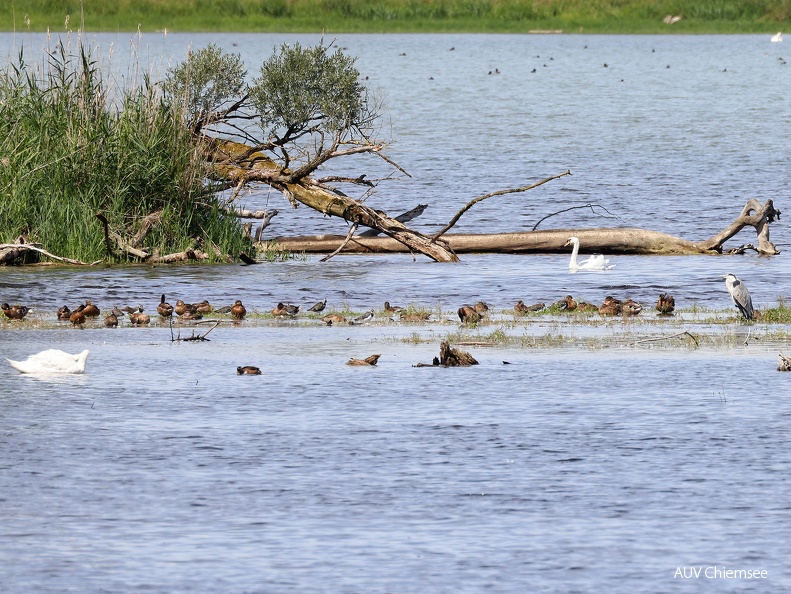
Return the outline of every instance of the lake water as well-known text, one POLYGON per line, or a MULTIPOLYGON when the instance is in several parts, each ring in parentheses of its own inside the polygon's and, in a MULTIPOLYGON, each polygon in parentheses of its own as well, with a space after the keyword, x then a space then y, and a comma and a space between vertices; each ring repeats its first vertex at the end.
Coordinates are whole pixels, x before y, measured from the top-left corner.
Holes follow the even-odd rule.
MULTIPOLYGON (((791 295, 787 255, 791 241, 784 217, 771 228, 778 257, 613 257, 616 268, 606 273, 568 274, 566 256, 464 255, 461 264, 438 264, 408 256, 342 256, 320 264, 317 258, 253 266, 194 266, 89 269, 0 269, 0 300, 32 305, 31 322, 0 322, 0 358, 18 359, 47 348, 91 351, 85 376, 37 380, 0 365, 0 591, 7 592, 686 592, 784 592, 790 589, 789 377, 775 371, 777 353, 789 345, 771 340, 775 327, 755 324, 747 346, 693 349, 689 345, 633 344, 636 335, 692 330, 696 314, 635 328, 620 320, 592 329, 549 320, 514 321, 507 312, 517 300, 553 302, 568 293, 598 303, 608 293, 652 304, 660 292, 671 291, 679 308, 731 309, 721 276, 730 271, 744 279, 759 310, 791 295), (252 321, 215 328, 210 342, 172 343, 168 326, 73 329, 52 324, 56 307, 91 299, 103 308, 139 304, 153 312, 160 295, 223 305, 239 298, 254 312, 268 312, 279 300, 308 305, 326 297, 329 309, 380 310, 385 300, 443 311, 425 326, 375 321, 363 326, 327 327, 316 321, 252 321), (459 305, 484 298, 496 313, 480 334, 499 330, 527 338, 517 346, 467 347, 481 365, 462 369, 413 368, 437 355, 439 340, 458 329, 453 313, 459 305), (618 348, 587 348, 581 338, 588 333, 627 337, 618 348), (766 570, 766 579, 710 578, 717 569, 766 570), (526 339, 549 334, 566 336, 566 348, 547 348, 526 339), (375 368, 348 367, 345 360, 382 353, 375 368), (260 365, 262 376, 236 376, 236 365, 260 365), (702 568, 699 579, 675 578, 679 569, 702 568)), ((573 174, 524 194, 485 200, 461 219, 457 231, 524 231, 550 213, 575 205, 600 204, 618 219, 579 209, 546 220, 540 228, 634 225, 701 240, 727 226, 750 197, 773 199, 780 210, 789 180, 790 83, 783 49, 764 36, 343 35, 336 42, 358 58, 360 72, 385 93, 392 118, 393 157, 414 176, 382 187, 368 203, 394 214, 428 202, 415 228, 435 231, 471 198, 495 189, 524 185, 569 169, 573 174)), ((144 35, 136 51, 154 71, 183 58, 187 48, 214 42, 241 54, 251 72, 281 42, 317 43, 319 36, 167 34, 144 35)), ((247 206, 279 208, 271 233, 346 233, 346 224, 289 206, 281 196, 259 192, 245 197, 247 206)), ((118 73, 128 68, 129 34, 98 36, 102 48, 113 44, 118 73)), ((0 54, 13 55, 14 42, 36 56, 44 37, 2 34, 0 54)), ((747 335, 746 327, 735 322, 708 331, 747 335)), ((745 229, 730 245, 754 242, 754 233, 745 229)))

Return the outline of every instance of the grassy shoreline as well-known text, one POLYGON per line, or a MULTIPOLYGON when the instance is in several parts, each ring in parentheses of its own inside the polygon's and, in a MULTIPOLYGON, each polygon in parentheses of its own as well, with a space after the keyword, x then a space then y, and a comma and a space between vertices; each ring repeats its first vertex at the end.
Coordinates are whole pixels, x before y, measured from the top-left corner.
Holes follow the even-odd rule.
POLYGON ((601 0, 594 3, 583 0, 545 0, 539 3, 520 0, 90 0, 11 0, 0 5, 0 31, 52 31, 81 28, 93 32, 141 31, 208 32, 445 33, 527 33, 550 32, 600 34, 707 34, 774 33, 791 27, 791 6, 786 0, 756 0, 746 3, 735 0, 683 0, 667 1, 633 0, 601 0), (673 23, 664 22, 667 16, 681 17, 673 23))

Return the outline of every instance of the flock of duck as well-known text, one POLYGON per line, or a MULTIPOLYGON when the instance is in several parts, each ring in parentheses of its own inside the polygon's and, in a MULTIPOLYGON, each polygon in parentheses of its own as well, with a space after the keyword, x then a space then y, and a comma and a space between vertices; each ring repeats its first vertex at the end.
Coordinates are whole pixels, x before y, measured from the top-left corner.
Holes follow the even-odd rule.
MULTIPOLYGON (((236 323, 241 322, 247 314, 247 310, 240 299, 232 305, 215 308, 206 300, 196 303, 187 303, 180 299, 171 305, 163 294, 156 309, 159 319, 170 321, 174 319, 188 321, 201 320, 204 314, 229 314, 236 323)), ((26 361, 8 361, 15 368, 24 373, 83 373, 89 351, 74 355, 53 349, 30 356, 26 361)), ((600 305, 575 300, 570 294, 551 305, 556 311, 568 311, 595 312, 603 316, 636 316, 644 310, 643 305, 631 299, 620 300, 608 295, 600 305)), ((753 308, 749 291, 734 274, 724 275, 725 284, 734 304, 746 320, 752 320, 757 313, 753 308)), ((57 319, 81 328, 87 320, 99 318, 102 312, 96 304, 87 300, 72 310, 66 304, 56 311, 57 319)), ((568 271, 575 272, 582 270, 605 271, 614 268, 604 256, 596 254, 578 262, 579 238, 571 237, 564 245, 573 247, 568 271)), ((142 306, 121 308, 115 307, 104 317, 104 326, 117 327, 123 316, 127 316, 132 326, 150 325, 151 319, 142 306)), ((463 305, 456 311, 462 324, 475 324, 481 322, 488 313, 490 307, 483 300, 471 305, 463 305)), ((382 311, 389 316, 397 315, 404 322, 424 322, 430 320, 431 312, 412 311, 385 301, 382 311)), ((371 309, 351 319, 339 313, 327 314, 320 318, 325 325, 344 324, 363 324, 374 318, 375 310, 371 309)), ((23 320, 31 310, 29 306, 4 303, 0 306, 5 317, 11 320, 23 320)), ((294 318, 300 313, 301 306, 280 302, 269 312, 275 318, 294 318)), ((662 315, 672 315, 675 309, 675 298, 667 293, 661 293, 654 308, 662 315)), ((544 303, 526 304, 519 299, 513 308, 516 315, 525 315, 547 309, 544 303)), ((237 373, 241 375, 257 375, 261 370, 253 366, 237 367, 237 373)), ((327 303, 326 298, 311 306, 307 311, 316 314, 323 312, 327 303)))

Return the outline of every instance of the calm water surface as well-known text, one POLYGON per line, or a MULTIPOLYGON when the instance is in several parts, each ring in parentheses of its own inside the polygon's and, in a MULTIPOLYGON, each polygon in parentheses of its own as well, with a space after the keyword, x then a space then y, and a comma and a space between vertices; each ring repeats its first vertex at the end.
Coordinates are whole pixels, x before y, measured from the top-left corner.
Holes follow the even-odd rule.
MULTIPOLYGON (((86 375, 47 380, 21 376, 3 362, 0 371, 0 591, 29 592, 780 592, 791 590, 788 376, 774 371, 779 344, 760 339, 724 349, 468 347, 481 364, 467 369, 417 369, 411 366, 436 356, 440 338, 456 330, 451 311, 481 297, 502 313, 518 299, 552 302, 568 293, 596 302, 608 294, 654 303, 659 292, 671 291, 681 308, 730 308, 720 275, 732 271, 745 280, 759 309, 791 295, 786 251, 791 243, 784 218, 771 229, 779 257, 613 257, 617 268, 604 274, 568 274, 566 256, 466 256, 460 265, 440 265, 406 256, 354 257, 240 266, 70 270, 0 269, 0 298, 32 305, 34 320, 51 320, 57 307, 91 299, 103 307, 139 304, 153 312, 160 296, 224 304, 240 297, 251 311, 268 312, 279 300, 308 305, 326 296, 329 308, 380 309, 384 300, 444 310, 447 320, 420 327, 375 323, 358 327, 326 327, 317 323, 264 322, 218 327, 206 343, 171 343, 168 327, 75 330, 0 322, 0 357, 21 358, 47 348, 91 351, 86 375), (767 580, 673 579, 678 567, 766 569, 767 580), (347 367, 346 359, 382 353, 376 368, 347 367), (260 365, 262 377, 235 376, 239 364, 260 365), (413 331, 435 342, 407 342, 413 331)), ((647 227, 697 240, 716 233, 736 216, 748 197, 772 198, 782 211, 788 180, 789 83, 782 44, 770 44, 767 36, 360 36, 339 36, 372 86, 384 89, 392 116, 393 156, 414 176, 383 189, 368 202, 395 213, 425 201, 431 205, 415 227, 435 230, 475 195, 570 170, 572 174, 529 193, 484 201, 461 220, 458 231, 529 230, 542 216, 572 205, 601 203, 617 220, 579 209, 547 220, 541 228, 625 225, 647 227)), ((144 35, 137 53, 155 69, 183 58, 187 47, 214 42, 242 54, 252 73, 281 41, 317 42, 316 35, 144 35)), ((346 226, 262 192, 247 196, 248 205, 279 208, 271 233, 345 232, 346 226)), ((116 69, 128 71, 129 35, 99 36, 103 48, 114 43, 116 69)), ((585 333, 581 328, 519 324, 502 326, 514 334, 585 333)), ((38 51, 44 37, 0 35, 3 55, 16 43, 38 51)), ((669 320, 649 331, 673 334, 686 326, 669 320)), ((629 334, 619 321, 599 332, 629 334)), ((732 245, 754 241, 747 230, 732 245)), ((745 333, 735 322, 721 331, 745 333)), ((772 330, 755 325, 759 338, 772 330)))

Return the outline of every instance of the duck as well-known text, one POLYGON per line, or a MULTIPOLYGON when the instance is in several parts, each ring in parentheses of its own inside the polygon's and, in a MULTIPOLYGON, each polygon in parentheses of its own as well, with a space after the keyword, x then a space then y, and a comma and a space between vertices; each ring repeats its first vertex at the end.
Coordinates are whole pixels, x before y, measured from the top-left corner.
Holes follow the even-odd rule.
POLYGON ((598 306, 584 301, 580 301, 577 305, 577 311, 584 312, 594 312, 598 311, 598 306))
POLYGON ((86 317, 98 317, 100 314, 100 309, 96 305, 92 304, 90 300, 86 300, 83 312, 86 317))
POLYGON ((477 301, 473 307, 475 311, 482 315, 487 311, 489 310, 489 307, 487 303, 483 301, 477 301))
POLYGON ((21 305, 17 305, 11 306, 7 303, 3 303, 0 307, 7 318, 16 320, 20 320, 24 318, 30 310, 27 306, 21 305))
POLYGON ((401 321, 408 322, 424 322, 429 320, 431 316, 431 312, 419 311, 410 313, 406 311, 401 311, 399 314, 401 321))
POLYGON ((57 311, 57 320, 68 320, 72 312, 68 306, 65 305, 60 307, 57 311))
POLYGON ((182 314, 178 316, 178 320, 199 320, 203 318, 203 315, 197 311, 187 310, 182 314))
POLYGON ((570 295, 566 295, 562 300, 556 303, 560 308, 562 310, 569 311, 573 311, 577 309, 578 305, 575 299, 570 295))
POLYGON ((276 317, 284 316, 288 315, 288 311, 285 304, 281 302, 279 302, 276 307, 271 310, 271 314, 276 317))
POLYGON ((237 320, 241 320, 245 317, 246 313, 246 309, 243 304, 241 300, 236 300, 231 308, 230 312, 232 317, 237 320))
POLYGON ((150 315, 143 313, 143 306, 139 306, 134 312, 129 314, 130 320, 133 325, 141 326, 146 325, 150 323, 150 315))
POLYGON ((118 325, 118 317, 112 312, 106 316, 104 320, 104 325, 107 327, 117 327, 118 325))
POLYGON ((627 300, 623 302, 622 307, 623 314, 626 316, 630 316, 637 315, 643 310, 643 306, 637 302, 631 299, 627 299, 627 300))
POLYGON ((607 316, 613 316, 622 314, 623 309, 621 301, 614 298, 610 296, 607 296, 602 305, 598 309, 599 314, 607 316))
POLYGON ((30 356, 25 361, 15 361, 7 358, 10 365, 22 373, 29 374, 80 374, 84 372, 89 351, 85 350, 78 354, 73 355, 57 349, 49 349, 30 356))
POLYGON ((610 265, 609 260, 600 254, 595 254, 579 262, 577 260, 580 244, 579 238, 575 237, 570 237, 563 247, 573 246, 569 264, 569 272, 575 272, 579 270, 598 271, 603 271, 612 269, 615 265, 610 265))
POLYGON ((527 305, 523 304, 523 300, 518 300, 514 307, 515 312, 518 314, 523 315, 529 312, 530 310, 527 305))
POLYGON ((399 306, 394 306, 389 303, 389 301, 384 301, 383 311, 390 313, 400 312, 403 308, 399 306))
POLYGON ((300 309, 300 306, 296 305, 288 304, 286 307, 287 314, 290 316, 295 316, 299 313, 300 309))
POLYGON ((326 297, 324 300, 316 303, 311 307, 308 310, 308 311, 317 313, 323 311, 325 308, 327 301, 326 297))
POLYGON ((202 314, 209 313, 213 312, 213 308, 208 300, 204 300, 194 305, 197 312, 202 314))
POLYGON ((663 293, 659 295, 656 306, 656 310, 662 315, 668 315, 672 314, 675 308, 675 302, 673 296, 669 294, 663 293))
POLYGON ((196 306, 184 302, 183 300, 179 299, 176 303, 174 310, 176 314, 180 316, 188 311, 194 312, 197 310, 196 306))
POLYGON ((347 319, 343 316, 339 314, 328 314, 321 318, 321 319, 326 325, 330 326, 334 324, 341 323, 346 323, 347 319))
POLYGON ((474 307, 465 305, 460 307, 457 312, 460 319, 463 324, 472 324, 477 323, 481 321, 481 315, 474 307))
POLYGON ((165 294, 162 293, 160 303, 157 307, 158 314, 162 317, 171 317, 174 311, 173 306, 166 302, 165 294))
POLYGON ((86 317, 83 312, 85 305, 79 305, 71 314, 69 319, 74 327, 79 326, 85 323, 86 317))
POLYGON ((255 366, 249 365, 247 366, 237 366, 237 375, 262 375, 261 369, 255 366))

